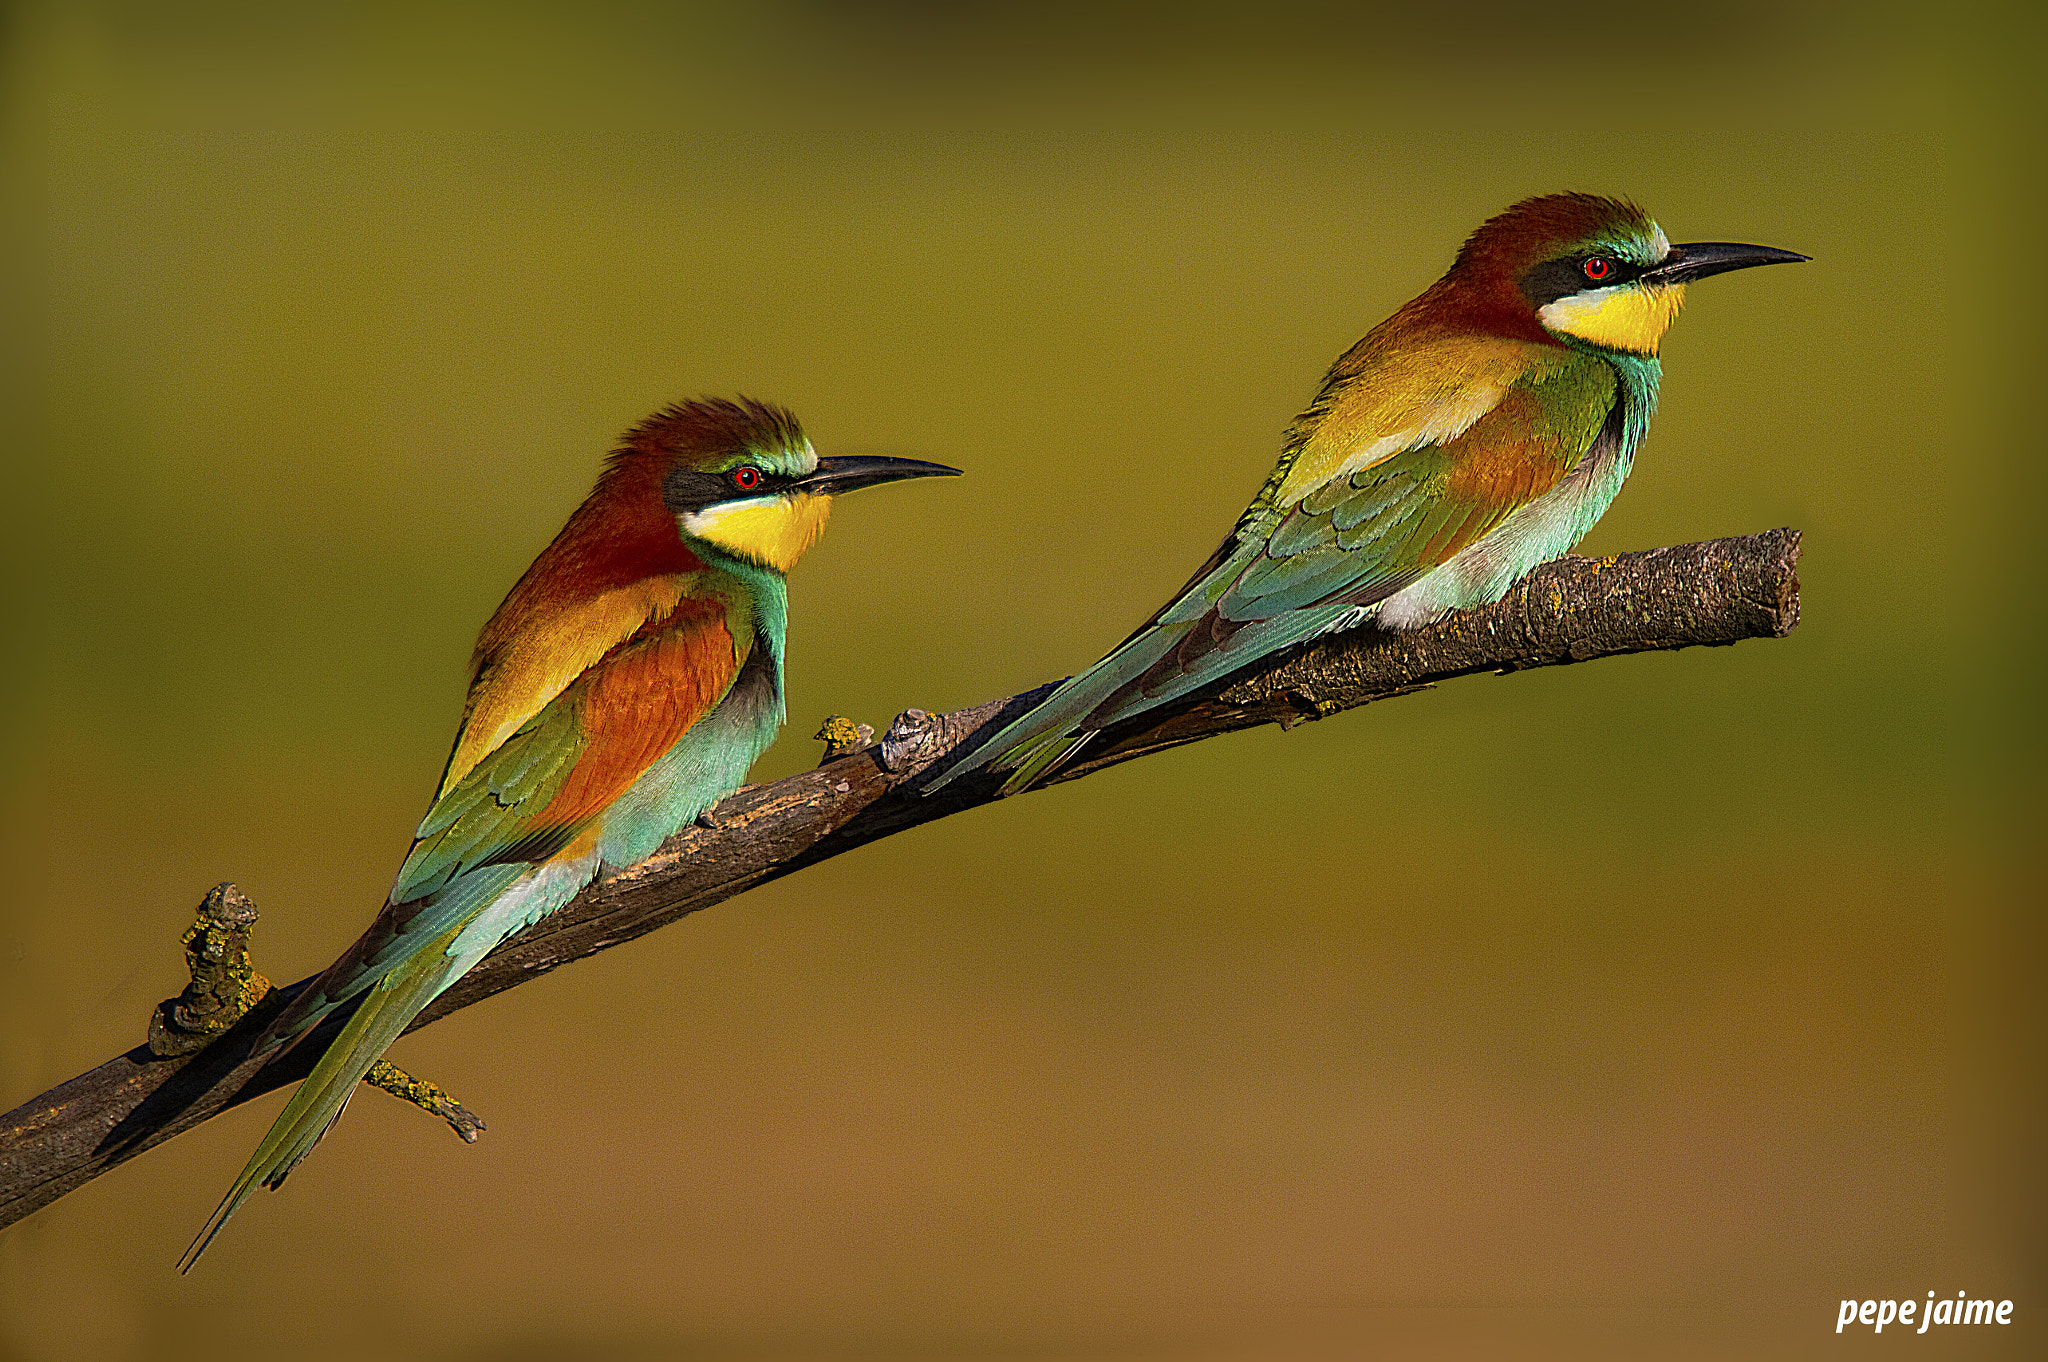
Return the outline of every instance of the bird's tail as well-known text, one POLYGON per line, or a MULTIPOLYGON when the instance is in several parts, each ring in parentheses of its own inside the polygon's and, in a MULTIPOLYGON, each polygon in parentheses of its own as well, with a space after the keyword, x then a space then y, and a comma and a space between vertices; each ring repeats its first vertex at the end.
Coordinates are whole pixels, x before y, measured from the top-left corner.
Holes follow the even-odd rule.
POLYGON ((927 785, 922 793, 931 793, 958 778, 987 767, 1010 773, 997 795, 1004 798, 1033 787, 1072 759, 1103 728, 1166 699, 1133 692, 1135 685, 1176 643, 1187 627, 1155 626, 1145 627, 1086 671, 1066 680, 1038 705, 1004 727, 927 785))
POLYGON ((451 931, 427 945, 365 992, 362 1002, 285 1106, 232 1186, 180 1262, 180 1273, 189 1271, 222 1227, 260 1183, 274 1190, 338 1120, 357 1084, 410 1022, 466 965, 445 954, 457 931, 451 931))
MULTIPOLYGON (((1010 772, 997 793, 1002 798, 1033 787, 1075 758, 1098 732, 1116 723, 1179 700, 1253 662, 1359 618, 1361 607, 1354 599, 1343 597, 1284 611, 1265 619, 1219 624, 1216 616, 1180 610, 1178 601, 1088 670, 1063 682, 1044 701, 994 734, 921 789, 925 795, 983 767, 1010 772)), ((1375 601, 1389 589, 1377 583, 1375 601)))
POLYGON ((1068 762, 1098 733, 1098 729, 1087 728, 1074 732, 1054 732, 1011 749, 1007 756, 1015 761, 1015 765, 999 790, 998 797, 1006 797, 1027 790, 1068 762))

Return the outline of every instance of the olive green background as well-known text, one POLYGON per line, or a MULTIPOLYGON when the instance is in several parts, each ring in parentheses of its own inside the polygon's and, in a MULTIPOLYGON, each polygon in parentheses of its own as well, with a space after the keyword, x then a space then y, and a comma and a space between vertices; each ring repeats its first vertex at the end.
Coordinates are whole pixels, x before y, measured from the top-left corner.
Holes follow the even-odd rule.
POLYGON ((1666 345, 1666 398, 1630 485, 1585 547, 1606 552, 1793 525, 1806 533, 1804 623, 1791 639, 1476 680, 1319 724, 1225 738, 886 840, 458 1015, 395 1050, 491 1122, 476 1146, 371 1093, 280 1196, 254 1200, 189 1279, 171 1267, 280 1104, 274 1096, 205 1125, 0 1234, 0 1359, 593 1359, 1248 1359, 2027 1355, 2040 1342, 2036 855, 2025 584, 2037 473, 2001 421, 2039 382, 1996 328, 2039 295, 2011 73, 2034 68, 2038 31, 1996 13, 1748 3, 1668 8, 960 8, 900 4, 363 6, 290 21, 260 6, 44 2, 9 16, 10 388, 0 998, 0 1106, 129 1048, 179 976, 178 936, 207 886, 232 877, 264 908, 258 964, 282 981, 314 972, 374 913, 447 752, 474 630, 583 493, 616 433, 670 399, 738 391, 791 404, 822 450, 935 457, 969 475, 853 496, 793 581, 789 729, 756 778, 811 764, 820 719, 973 704, 1081 667, 1161 601, 1228 528, 1329 360, 1440 272, 1466 231, 1519 196, 1573 187, 1637 197, 1677 239, 1757 240, 1816 260, 1703 282, 1666 345), (2014 1325, 1893 1341, 1831 1332, 1840 1298, 2011 1297, 2014 1325))

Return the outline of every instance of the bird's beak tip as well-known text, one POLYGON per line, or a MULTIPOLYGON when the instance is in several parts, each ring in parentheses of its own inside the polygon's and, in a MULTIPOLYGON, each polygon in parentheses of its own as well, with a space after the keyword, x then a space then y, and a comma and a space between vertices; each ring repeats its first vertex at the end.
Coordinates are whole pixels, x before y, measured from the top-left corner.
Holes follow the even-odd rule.
POLYGON ((1773 247, 1727 242, 1674 243, 1665 262, 1648 273, 1668 283, 1684 283, 1721 273, 1772 264, 1808 262, 1812 258, 1800 253, 1773 247))
POLYGON ((963 470, 932 462, 883 456, 846 455, 821 458, 815 471, 801 483, 821 493, 836 494, 889 482, 923 477, 960 476, 963 470))

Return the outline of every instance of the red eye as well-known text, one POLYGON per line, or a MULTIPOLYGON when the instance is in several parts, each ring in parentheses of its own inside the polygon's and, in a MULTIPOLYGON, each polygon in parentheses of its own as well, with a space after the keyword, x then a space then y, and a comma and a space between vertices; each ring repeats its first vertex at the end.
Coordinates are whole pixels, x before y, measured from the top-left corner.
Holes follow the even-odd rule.
POLYGON ((1582 264, 1582 272, 1588 280, 1598 281, 1608 278, 1613 271, 1613 263, 1606 258, 1596 256, 1588 259, 1582 264))
POLYGON ((746 465, 732 471, 729 476, 730 483, 739 490, 752 490, 759 486, 762 480, 762 475, 758 469, 746 465))

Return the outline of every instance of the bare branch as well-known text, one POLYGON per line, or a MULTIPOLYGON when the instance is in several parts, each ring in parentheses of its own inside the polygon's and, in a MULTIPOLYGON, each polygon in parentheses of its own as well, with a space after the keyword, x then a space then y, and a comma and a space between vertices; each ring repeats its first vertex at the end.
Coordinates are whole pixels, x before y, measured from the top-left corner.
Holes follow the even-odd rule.
MULTIPOLYGON (((1798 620, 1797 533, 1783 530, 1596 560, 1569 557, 1537 570, 1500 602, 1409 633, 1354 630, 1253 668, 1200 697, 1109 730, 1056 780, 1074 779, 1150 752, 1269 722, 1289 726, 1477 672, 1506 672, 1614 655, 1787 635, 1798 620)), ((923 773, 1042 697, 1045 688, 944 716, 906 710, 878 745, 855 747, 806 773, 738 792, 639 865, 594 883, 562 910, 503 944, 412 1023, 423 1026, 477 1001, 858 845, 990 800, 999 781, 984 771, 925 799, 916 792, 923 773)), ((304 1076, 326 1043, 319 1038, 259 1064, 248 1059, 251 1041, 271 1014, 309 981, 272 991, 241 1023, 198 1053, 160 1057, 143 1045, 0 1116, 0 1226, 11 1223, 152 1146, 226 1109, 304 1076)), ((849 735, 835 728, 830 739, 843 749, 849 735)))

